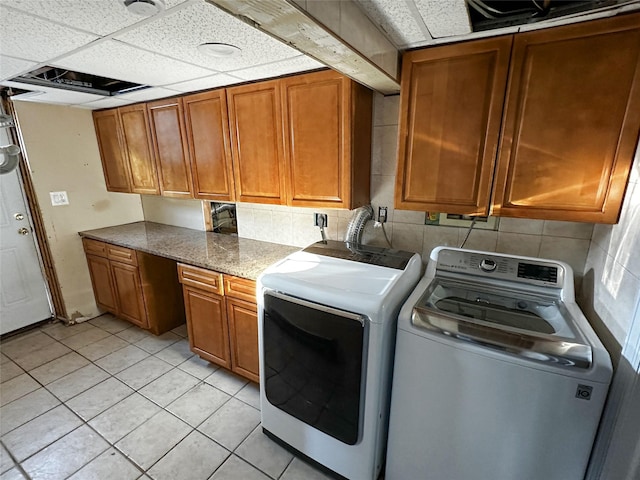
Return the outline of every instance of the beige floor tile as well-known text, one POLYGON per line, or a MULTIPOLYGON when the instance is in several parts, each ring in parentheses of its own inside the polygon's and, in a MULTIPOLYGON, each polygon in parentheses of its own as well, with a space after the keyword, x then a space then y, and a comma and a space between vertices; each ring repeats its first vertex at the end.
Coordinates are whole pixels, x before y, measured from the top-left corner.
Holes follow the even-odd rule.
POLYGON ((111 443, 115 443, 131 432, 161 410, 158 406, 138 393, 135 393, 111 407, 91 420, 89 424, 105 438, 111 443))
POLYGON ((14 462, 8 452, 3 445, 0 444, 0 474, 1 474, 12 468, 14 466, 14 462))
POLYGON ((86 322, 81 323, 67 326, 63 323, 59 322, 43 328, 42 332, 56 339, 57 340, 61 340, 87 331, 93 329, 93 326, 86 322))
POLYGON ((55 342, 53 338, 39 331, 29 332, 29 333, 12 337, 4 341, 0 345, 0 349, 4 355, 10 358, 18 357, 25 354, 25 352, 30 353, 55 342))
POLYGON ((165 408, 192 426, 196 427, 212 414, 226 402, 231 398, 229 395, 205 383, 200 383, 165 408))
POLYGON ((171 332, 175 334, 184 338, 188 338, 188 332, 186 323, 183 324, 171 330, 171 332))
POLYGON ((9 357, 8 357, 2 353, 0 353, 0 365, 2 365, 9 361, 10 361, 9 357))
POLYGON ((116 444, 116 447, 139 466, 146 470, 154 464, 186 436, 191 432, 191 427, 174 416, 164 411, 160 412, 135 429, 116 444))
POLYGON ((99 383, 109 377, 107 373, 93 364, 89 364, 47 385, 46 388, 61 400, 66 401, 75 396, 99 383))
POLYGON ((152 333, 141 329, 135 326, 132 326, 129 328, 121 331, 115 334, 119 337, 130 343, 134 343, 152 335, 152 333))
POLYGON ((177 445, 149 470, 149 475, 156 480, 196 480, 207 479, 224 461, 231 453, 198 431, 193 431, 177 445))
POLYGON ((44 388, 40 388, 15 401, 10 403, 0 408, 0 435, 3 435, 60 404, 60 401, 44 388))
POLYGON ((240 391, 249 381, 225 369, 220 368, 204 380, 206 382, 224 391, 230 395, 234 395, 240 391))
MULTIPOLYGON (((269 480, 268 476, 261 472, 251 465, 235 455, 231 455, 209 480, 269 480)), ((296 480, 303 480, 303 476, 296 480)))
POLYGON ((23 474, 17 469, 19 468, 12 468, 6 472, 1 475, 0 476, 0 480, 25 480, 25 478, 23 474))
POLYGON ((95 362, 97 365, 113 375, 139 362, 150 355, 143 350, 133 345, 130 345, 100 359, 95 362))
POLYGON ((5 405, 41 387, 32 377, 25 373, 24 373, 2 383, 2 388, 0 388, 0 406, 5 405))
POLYGON ((92 325, 91 329, 76 335, 60 340, 64 344, 70 348, 77 350, 110 336, 112 334, 92 325))
POLYGON ((45 385, 79 369, 89 363, 89 361, 74 351, 67 354, 30 371, 30 375, 42 384, 45 385))
POLYGON ((211 363, 201 358, 195 355, 178 366, 178 368, 194 376, 199 379, 203 380, 219 369, 217 365, 211 363))
POLYGON ((182 339, 182 338, 177 335, 170 332, 167 332, 159 336, 148 336, 134 344, 140 348, 141 348, 149 353, 153 354, 158 352, 182 339))
POLYGON ((16 459, 20 463, 43 448, 57 440, 78 427, 83 423, 76 415, 63 405, 60 405, 37 417, 2 437, 3 442, 16 459))
POLYGON ((101 437, 88 427, 84 425, 65 436, 22 463, 23 468, 33 480, 63 480, 106 450, 110 446, 101 437))
POLYGON ((241 444, 260 422, 260 412, 252 407, 238 400, 232 398, 221 407, 199 426, 198 430, 205 434, 226 448, 232 451, 241 444))
POLYGON ((190 349, 189 341, 183 339, 156 353, 155 356, 172 365, 176 366, 181 364, 193 356, 195 355, 190 349))
POLYGON ((138 391, 143 395, 159 405, 164 407, 173 401, 199 383, 198 379, 178 369, 173 369, 155 380, 138 391))
POLYGON ((71 349, 60 343, 52 339, 51 339, 53 343, 48 344, 42 347, 31 350, 26 350, 20 355, 14 357, 13 360, 25 370, 29 371, 37 367, 71 352, 71 349))
POLYGON ((70 408, 86 422, 130 395, 134 392, 131 388, 114 378, 110 378, 89 389, 65 403, 70 408))
POLYGON ((115 334, 131 327, 132 324, 124 320, 119 319, 110 314, 105 314, 101 316, 93 319, 88 322, 93 325, 102 329, 110 333, 115 334))
POLYGON ((143 387, 153 381, 173 368, 171 365, 153 356, 149 356, 140 362, 135 364, 128 368, 116 374, 116 377, 134 389, 137 390, 143 387))
POLYGON ((250 382, 242 388, 234 397, 246 403, 259 410, 260 410, 260 390, 258 385, 252 382, 250 382))
POLYGON ((330 477, 313 466, 298 458, 294 458, 280 478, 280 480, 298 480, 302 479, 309 480, 331 480, 332 477, 330 477))
POLYGON ((5 356, 6 361, 0 365, 0 378, 2 383, 18 376, 25 373, 19 366, 5 356))
POLYGON ((111 448, 90 462, 69 478, 69 480, 104 480, 108 479, 119 480, 133 480, 137 479, 141 476, 142 472, 124 456, 114 448, 111 448))
POLYGON ((116 351, 129 345, 129 343, 122 339, 114 335, 111 335, 96 342, 76 350, 82 355, 90 360, 94 361, 116 351))
POLYGON ((277 478, 282 474, 293 458, 293 455, 270 439, 263 433, 259 426, 249 436, 235 451, 236 454, 273 478, 277 478))

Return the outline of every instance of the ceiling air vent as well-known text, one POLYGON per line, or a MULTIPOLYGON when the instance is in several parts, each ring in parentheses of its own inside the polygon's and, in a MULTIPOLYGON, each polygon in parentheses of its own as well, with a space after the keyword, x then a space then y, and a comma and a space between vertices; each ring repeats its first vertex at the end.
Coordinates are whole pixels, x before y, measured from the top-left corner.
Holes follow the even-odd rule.
POLYGON ((473 31, 481 31, 517 25, 527 24, 560 17, 583 14, 631 3, 630 0, 466 0, 469 8, 469 14, 473 31))
POLYGON ((45 66, 11 79, 11 81, 46 87, 63 89, 105 96, 112 96, 150 88, 150 86, 88 74, 50 66, 45 66))

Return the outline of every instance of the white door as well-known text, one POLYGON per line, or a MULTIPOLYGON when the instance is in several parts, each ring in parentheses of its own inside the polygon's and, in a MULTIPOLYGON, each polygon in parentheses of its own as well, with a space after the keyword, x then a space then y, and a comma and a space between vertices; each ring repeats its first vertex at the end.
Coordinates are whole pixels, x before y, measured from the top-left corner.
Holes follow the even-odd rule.
MULTIPOLYGON (((0 334, 4 334, 28 325, 50 318, 53 314, 46 285, 39 260, 29 214, 25 202, 21 182, 16 169, 14 171, 0 175, 0 334)), ((1 129, 0 134, 0 146, 10 143, 6 135, 6 129, 1 129)))

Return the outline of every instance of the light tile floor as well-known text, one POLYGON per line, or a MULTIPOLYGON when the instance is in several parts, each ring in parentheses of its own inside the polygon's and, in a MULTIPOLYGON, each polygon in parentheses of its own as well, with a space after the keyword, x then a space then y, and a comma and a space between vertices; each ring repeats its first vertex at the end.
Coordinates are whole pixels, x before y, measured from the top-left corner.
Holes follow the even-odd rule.
POLYGON ((63 480, 143 479, 170 480, 268 480, 324 480, 328 477, 280 447, 263 434, 260 425, 258 386, 191 354, 184 325, 158 337, 107 314, 87 322, 68 327, 58 323, 47 325, 3 340, 0 345, 0 480, 63 480))

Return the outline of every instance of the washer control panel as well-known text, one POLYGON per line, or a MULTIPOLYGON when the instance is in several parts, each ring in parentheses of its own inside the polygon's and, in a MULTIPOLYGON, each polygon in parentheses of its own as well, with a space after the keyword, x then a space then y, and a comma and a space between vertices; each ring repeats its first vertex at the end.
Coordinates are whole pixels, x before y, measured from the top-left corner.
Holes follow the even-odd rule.
POLYGON ((486 277, 544 286, 562 287, 564 279, 564 269, 561 264, 552 262, 501 256, 485 253, 457 250, 442 249, 438 253, 437 269, 439 270, 486 277))

